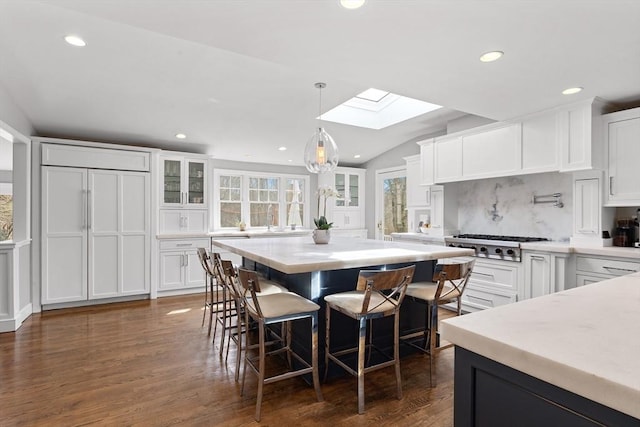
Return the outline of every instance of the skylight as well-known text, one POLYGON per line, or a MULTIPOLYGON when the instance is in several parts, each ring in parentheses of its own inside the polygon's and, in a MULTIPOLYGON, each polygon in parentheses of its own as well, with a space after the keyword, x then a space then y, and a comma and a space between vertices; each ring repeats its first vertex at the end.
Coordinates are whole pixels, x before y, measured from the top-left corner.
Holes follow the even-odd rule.
POLYGON ((329 111, 322 114, 322 120, 379 130, 443 107, 437 105, 395 94, 374 88, 370 88, 329 111))

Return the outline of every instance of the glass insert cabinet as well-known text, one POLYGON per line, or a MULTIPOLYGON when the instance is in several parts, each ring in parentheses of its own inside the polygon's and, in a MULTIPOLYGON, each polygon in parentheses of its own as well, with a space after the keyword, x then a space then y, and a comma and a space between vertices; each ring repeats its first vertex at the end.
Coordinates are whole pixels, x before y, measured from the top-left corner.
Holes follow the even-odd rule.
POLYGON ((318 185, 335 189, 338 194, 336 197, 329 198, 326 215, 328 220, 334 223, 334 228, 349 229, 359 229, 364 227, 364 195, 365 175, 366 171, 364 169, 345 167, 339 167, 334 171, 329 173, 321 174, 318 178, 318 185))
POLYGON ((182 158, 177 157, 175 158, 164 158, 162 162, 163 168, 163 180, 162 205, 166 207, 190 206, 191 207, 206 207, 206 162, 202 160, 182 158))

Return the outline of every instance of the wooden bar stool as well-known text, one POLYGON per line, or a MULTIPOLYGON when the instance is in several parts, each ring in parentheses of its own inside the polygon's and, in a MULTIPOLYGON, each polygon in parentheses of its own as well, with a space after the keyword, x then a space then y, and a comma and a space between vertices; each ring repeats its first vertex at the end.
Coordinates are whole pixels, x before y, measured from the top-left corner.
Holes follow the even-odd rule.
POLYGON ((432 282, 420 282, 410 283, 407 288, 406 295, 413 300, 426 304, 426 324, 424 330, 402 336, 400 340, 430 355, 430 370, 429 374, 430 386, 434 386, 435 359, 437 352, 453 345, 439 345, 438 328, 438 306, 453 302, 457 304, 457 315, 461 315, 461 298, 469 280, 475 262, 473 258, 469 261, 443 260, 436 264, 432 282), (415 344, 416 339, 424 340, 422 346, 415 344))
POLYGON ((291 292, 283 292, 264 295, 260 295, 261 287, 261 282, 256 272, 239 267, 238 277, 242 292, 242 299, 244 304, 245 324, 249 325, 249 318, 253 319, 258 324, 258 344, 249 344, 248 333, 245 348, 241 394, 243 396, 247 366, 258 375, 258 386, 255 419, 260 422, 263 391, 263 385, 290 378, 311 373, 318 402, 323 400, 319 382, 317 349, 318 345, 318 311, 320 307, 313 302, 291 292), (311 321, 311 364, 292 350, 290 346, 291 334, 289 333, 291 321, 308 317, 311 321), (274 324, 284 324, 282 328, 285 340, 283 346, 267 353, 266 348, 268 344, 265 340, 266 326, 274 324), (267 377, 265 373, 267 356, 285 353, 290 366, 286 372, 267 377), (294 369, 290 362, 292 356, 303 368, 294 369), (251 357, 250 350, 257 348, 259 352, 258 358, 251 357))
MULTIPOLYGON (((198 248, 197 250, 198 256, 206 276, 205 281, 205 298, 202 322, 202 326, 204 326, 207 310, 209 312, 208 331, 208 336, 211 335, 214 313, 218 313, 218 306, 219 302, 218 293, 218 285, 217 285, 211 258, 205 248, 198 248)), ((215 327, 214 329, 214 338, 215 336, 215 327)))
POLYGON ((399 311, 406 292, 407 286, 413 277, 415 266, 411 266, 390 270, 360 270, 355 290, 325 296, 326 308, 325 380, 328 372, 329 359, 357 378, 358 408, 358 413, 363 415, 365 407, 364 388, 364 375, 369 372, 391 366, 395 367, 397 391, 397 398, 402 400, 402 386, 400 370, 399 347, 399 311), (359 337, 357 347, 335 352, 330 352, 330 324, 331 310, 335 310, 348 316, 358 321, 359 337), (392 316, 394 320, 393 356, 388 355, 373 347, 371 343, 366 345, 367 321, 392 316), (384 361, 366 366, 365 361, 365 352, 368 348, 377 350, 385 356, 384 361), (342 357, 357 352, 357 365, 355 369, 342 360, 342 357))

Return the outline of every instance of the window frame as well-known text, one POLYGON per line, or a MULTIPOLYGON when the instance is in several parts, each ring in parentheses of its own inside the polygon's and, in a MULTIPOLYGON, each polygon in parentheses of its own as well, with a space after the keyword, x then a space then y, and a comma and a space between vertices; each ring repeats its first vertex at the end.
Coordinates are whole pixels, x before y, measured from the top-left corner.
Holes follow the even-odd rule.
POLYGON ((249 178, 265 178, 276 179, 278 182, 278 222, 280 228, 287 227, 287 216, 288 218, 286 195, 286 183, 288 179, 296 179, 304 183, 304 190, 302 191, 304 208, 302 218, 303 224, 298 226, 302 228, 310 228, 310 211, 311 207, 310 198, 310 179, 309 175, 288 174, 241 170, 225 169, 214 169, 212 190, 213 210, 212 214, 214 231, 225 230, 232 230, 237 229, 237 226, 222 227, 220 222, 221 218, 220 211, 221 206, 220 193, 220 176, 238 176, 241 180, 241 193, 240 197, 241 211, 241 220, 245 222, 247 228, 260 229, 267 229, 266 225, 262 224, 250 224, 250 207, 251 203, 249 199, 249 178))

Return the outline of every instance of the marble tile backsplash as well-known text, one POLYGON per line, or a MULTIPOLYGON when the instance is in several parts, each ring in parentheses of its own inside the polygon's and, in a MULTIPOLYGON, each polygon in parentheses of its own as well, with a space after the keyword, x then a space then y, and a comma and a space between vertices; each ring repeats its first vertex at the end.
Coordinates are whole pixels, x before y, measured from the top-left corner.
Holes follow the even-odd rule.
POLYGON ((573 187, 571 174, 551 173, 537 174, 478 180, 457 183, 458 187, 458 224, 461 233, 470 233, 543 237, 558 241, 568 240, 572 233, 573 209, 573 187), (533 195, 545 195, 554 193, 562 193, 561 201, 565 204, 563 208, 552 207, 552 203, 532 204, 533 195))

